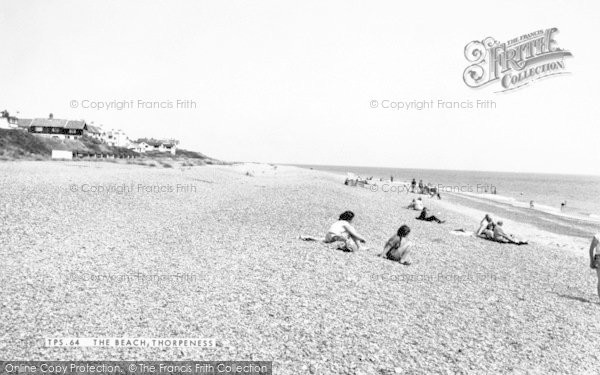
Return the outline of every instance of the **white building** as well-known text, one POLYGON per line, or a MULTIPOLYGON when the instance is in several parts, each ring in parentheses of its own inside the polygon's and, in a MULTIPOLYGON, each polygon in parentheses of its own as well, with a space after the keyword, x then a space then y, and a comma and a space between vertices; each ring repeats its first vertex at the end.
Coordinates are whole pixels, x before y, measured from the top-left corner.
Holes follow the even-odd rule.
POLYGON ((131 143, 128 137, 121 129, 113 130, 103 131, 101 137, 104 142, 110 146, 121 147, 126 147, 131 143))
POLYGON ((10 125, 12 125, 6 117, 1 117, 0 120, 0 129, 10 129, 14 128, 10 125))
POLYGON ((153 152, 170 153, 175 156, 179 141, 171 139, 172 140, 161 140, 142 138, 133 143, 135 146, 136 144, 139 149, 143 149, 143 151, 136 151, 139 152, 153 152))
POLYGON ((5 129, 17 129, 18 125, 18 120, 15 116, 10 116, 8 112, 7 111, 3 111, 1 112, 0 113, 0 128, 5 129))
POLYGON ((139 153, 144 153, 151 148, 151 146, 144 142, 138 142, 140 143, 135 142, 131 142, 127 147, 129 149, 139 153))
POLYGON ((73 158, 73 153, 72 151, 58 150, 54 150, 53 148, 52 153, 52 159, 72 160, 73 158))
POLYGON ((88 137, 102 141, 102 130, 99 126, 89 125, 88 124, 87 134, 86 134, 88 137))

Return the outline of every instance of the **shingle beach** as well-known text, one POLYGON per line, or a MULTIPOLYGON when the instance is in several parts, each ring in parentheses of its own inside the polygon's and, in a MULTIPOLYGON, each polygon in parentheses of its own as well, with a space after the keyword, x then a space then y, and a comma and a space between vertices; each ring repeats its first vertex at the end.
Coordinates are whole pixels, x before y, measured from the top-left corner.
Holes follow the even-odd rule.
POLYGON ((294 167, 253 164, 218 166, 161 168, 113 163, 27 161, 0 163, 0 305, 0 352, 5 360, 273 360, 275 374, 478 374, 501 373, 532 374, 600 374, 600 313, 594 272, 589 268, 586 250, 569 250, 532 241, 528 246, 503 245, 471 237, 449 234, 454 229, 476 230, 478 222, 441 202, 424 198, 433 213, 447 220, 442 225, 414 220, 418 213, 404 208, 414 196, 388 194, 366 188, 344 186, 344 176, 294 167), (216 339, 216 348, 57 348, 44 346, 44 337, 203 337, 216 339), (298 235, 322 235, 345 209, 355 212, 354 227, 367 238, 370 249, 347 254, 320 243, 299 241, 298 235), (413 228, 409 238, 415 243, 412 266, 405 266, 377 257, 386 241, 403 223, 413 228), (150 276, 164 276, 159 282, 150 276))

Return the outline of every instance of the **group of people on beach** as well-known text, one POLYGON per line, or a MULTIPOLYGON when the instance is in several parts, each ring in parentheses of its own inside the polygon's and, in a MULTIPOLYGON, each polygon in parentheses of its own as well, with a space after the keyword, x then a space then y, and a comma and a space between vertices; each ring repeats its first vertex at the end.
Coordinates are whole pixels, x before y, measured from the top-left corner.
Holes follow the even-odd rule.
MULTIPOLYGON (((337 243, 337 249, 349 252, 355 252, 361 250, 362 245, 366 243, 366 239, 361 235, 357 231, 352 225, 355 214, 351 211, 345 211, 339 216, 338 220, 331 225, 325 236, 323 242, 328 244, 337 243)), ((409 255, 411 250, 412 244, 407 238, 411 231, 410 227, 406 225, 402 225, 398 229, 396 233, 387 241, 382 252, 379 256, 407 265, 410 265, 409 255)), ((475 236, 481 237, 503 243, 511 243, 521 245, 528 243, 518 239, 515 236, 505 233, 502 227, 502 221, 495 222, 487 213, 480 224, 475 236)), ((416 220, 432 221, 440 223, 445 222, 440 220, 436 216, 427 216, 427 210, 424 206, 420 216, 416 220)), ((312 237, 301 237, 301 239, 308 240, 318 240, 312 237)))
POLYGON ((420 211, 420 215, 415 219, 425 221, 435 222, 440 224, 446 222, 442 220, 433 215, 429 215, 427 207, 425 207, 421 198, 413 199, 411 203, 406 208, 420 211))
MULTIPOLYGON (((366 239, 356 231, 352 224, 355 214, 351 211, 345 211, 340 215, 338 220, 332 224, 327 232, 323 242, 329 244, 338 243, 337 249, 350 252, 355 252, 365 248, 366 239)), ((407 239, 412 229, 406 224, 400 226, 396 232, 385 244, 382 252, 378 256, 407 265, 411 264, 409 257, 413 244, 407 239)), ((477 230, 474 234, 476 237, 501 243, 520 245, 528 244, 528 242, 504 231, 502 220, 495 220, 487 213, 481 221, 477 230)), ((598 278, 598 294, 600 298, 600 233, 593 237, 589 250, 590 268, 596 270, 598 278)), ((421 212, 416 219, 440 224, 445 222, 434 215, 429 215, 428 210, 425 206, 421 197, 412 200, 406 208, 421 212)), ((430 184, 425 185, 421 179, 418 184, 414 178, 411 180, 410 192, 430 195, 430 197, 436 196, 441 199, 439 192, 435 187, 430 184)), ((299 238, 306 240, 318 240, 313 237, 304 237, 299 238)), ((566 205, 565 201, 561 205, 561 211, 566 205)), ((534 202, 530 201, 530 207, 534 208, 534 202)), ((470 233, 462 229, 457 232, 470 233)), ((394 181, 392 176, 389 181, 394 181)), ((348 178, 345 183, 348 184, 348 178)))
MULTIPOLYGON (((337 249, 350 252, 358 251, 366 241, 354 228, 351 224, 355 214, 351 211, 345 211, 339 217, 338 221, 332 224, 327 233, 323 242, 328 243, 332 243, 339 242, 337 249)), ((382 252, 379 256, 392 260, 397 261, 402 264, 410 265, 409 256, 412 243, 407 238, 411 230, 408 225, 403 225, 398 228, 396 233, 387 241, 382 252)), ((429 215, 428 209, 424 206, 421 196, 411 202, 407 208, 420 211, 420 215, 416 219, 421 221, 434 222, 441 224, 445 222, 434 215, 429 215)), ((423 194, 437 195, 438 199, 442 199, 436 188, 429 185, 423 185, 422 179, 419 184, 419 192, 423 194)), ((416 192, 416 180, 412 179, 411 191, 416 192)), ((316 240, 311 237, 304 237, 305 240, 316 240)), ((389 181, 393 181, 392 175, 389 181)))
POLYGON ((439 191, 438 188, 430 183, 425 184, 424 185, 423 180, 420 180, 418 184, 417 183, 415 178, 413 178, 411 182, 411 186, 410 191, 413 193, 423 194, 428 195, 431 197, 437 196, 436 197, 441 200, 441 196, 439 191), (418 186, 418 191, 417 189, 418 186))
MULTIPOLYGON (((352 211, 344 211, 339 217, 329 228, 322 242, 329 244, 337 244, 337 249, 349 252, 355 252, 365 248, 366 240, 352 225, 355 215, 352 211)), ((408 238, 411 230, 408 225, 403 224, 397 230, 395 234, 388 239, 384 246, 383 250, 378 256, 406 265, 411 265, 410 256, 413 244, 408 238)), ((503 221, 494 219, 487 213, 480 223, 474 236, 501 243, 524 245, 529 243, 511 234, 506 233, 503 228, 503 221)), ((600 298, 600 232, 592 240, 589 251, 590 263, 590 268, 595 269, 598 277, 598 294, 600 298)), ((416 220, 435 222, 440 224, 445 222, 435 216, 429 214, 420 197, 413 200, 407 207, 421 212, 416 220)), ((308 241, 320 241, 313 237, 300 236, 301 239, 308 241)), ((463 229, 458 231, 465 232, 463 229)))
MULTIPOLYGON (((355 252, 364 249, 362 245, 366 243, 366 239, 356 231, 352 224, 355 214, 351 211, 345 211, 340 215, 338 220, 331 225, 325 236, 323 242, 328 244, 337 243, 337 249, 349 252, 355 252)), ((379 256, 392 260, 397 261, 402 264, 407 265, 411 264, 408 258, 412 244, 407 238, 411 230, 407 225, 403 225, 398 228, 396 233, 387 241, 382 252, 379 256)), ((300 237, 305 240, 316 240, 315 238, 309 237, 300 237)))
MULTIPOLYGON (((349 252, 355 252, 361 250, 366 242, 366 239, 356 231, 352 224, 355 214, 351 211, 345 211, 339 216, 338 220, 332 224, 327 232, 323 242, 329 244, 338 243, 337 249, 349 252)), ((406 225, 401 225, 393 236, 388 239, 384 246, 383 251, 378 256, 407 265, 411 264, 409 257, 413 243, 407 239, 411 231, 410 227, 406 225)), ((527 241, 520 240, 513 235, 504 232, 502 220, 494 221, 490 215, 486 214, 480 223, 476 236, 502 243, 510 243, 520 245, 527 244, 527 241)), ((600 298, 600 233, 594 236, 591 243, 589 251, 590 263, 590 268, 595 269, 598 277, 598 295, 600 298)), ((309 237, 301 237, 301 239, 308 240, 316 240, 315 238, 309 237)))
MULTIPOLYGON (((422 179, 417 185, 416 179, 413 178, 409 190, 407 184, 404 184, 411 193, 415 193, 419 194, 428 195, 431 197, 437 197, 438 199, 442 199, 439 188, 434 185, 430 183, 424 184, 422 179)), ((367 184, 371 184, 373 180, 373 176, 365 178, 361 178, 361 176, 349 176, 344 180, 344 185, 351 186, 363 186, 367 184)), ((390 176, 389 182, 394 183, 394 176, 390 176)), ((384 180, 383 178, 380 178, 380 182, 384 180)))
POLYGON ((519 245, 524 245, 529 242, 518 239, 514 235, 506 233, 503 228, 503 223, 501 220, 497 221, 497 222, 493 220, 489 214, 486 214, 480 223, 479 228, 475 234, 479 237, 490 240, 502 243, 509 243, 519 245))

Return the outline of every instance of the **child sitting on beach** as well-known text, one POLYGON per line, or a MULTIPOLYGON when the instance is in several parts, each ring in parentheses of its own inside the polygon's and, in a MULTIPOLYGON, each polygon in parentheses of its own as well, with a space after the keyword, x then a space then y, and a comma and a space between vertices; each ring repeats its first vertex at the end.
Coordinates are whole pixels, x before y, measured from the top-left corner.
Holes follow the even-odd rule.
POLYGON ((415 219, 425 221, 431 221, 435 222, 439 224, 446 222, 441 220, 440 219, 433 215, 429 216, 427 214, 428 212, 426 207, 424 207, 421 212, 420 216, 419 216, 415 219))
POLYGON ((391 237, 386 243, 383 252, 378 256, 391 260, 396 261, 404 265, 410 265, 411 263, 408 257, 410 253, 412 246, 412 242, 408 241, 407 238, 411 230, 407 225, 403 225, 397 230, 397 234, 391 237))
POLYGON ((351 223, 355 215, 352 211, 345 211, 339 216, 339 220, 332 224, 325 237, 324 243, 342 242, 337 248, 344 251, 353 252, 360 249, 359 243, 365 243, 366 241, 362 236, 357 233, 351 223))

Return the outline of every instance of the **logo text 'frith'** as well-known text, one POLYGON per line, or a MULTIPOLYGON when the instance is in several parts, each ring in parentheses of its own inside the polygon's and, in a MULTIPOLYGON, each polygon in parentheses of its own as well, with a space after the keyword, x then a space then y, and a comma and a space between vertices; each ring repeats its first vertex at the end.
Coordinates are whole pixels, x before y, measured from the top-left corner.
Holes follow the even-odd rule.
POLYGON ((501 91, 506 91, 518 88, 528 84, 538 79, 554 75, 566 73, 564 58, 572 56, 571 52, 560 48, 554 38, 558 31, 557 27, 544 30, 539 30, 510 40, 502 44, 490 36, 480 41, 473 41, 466 45, 464 53, 467 60, 473 64, 466 68, 463 74, 463 80, 469 87, 476 88, 498 81, 502 87, 501 91))

